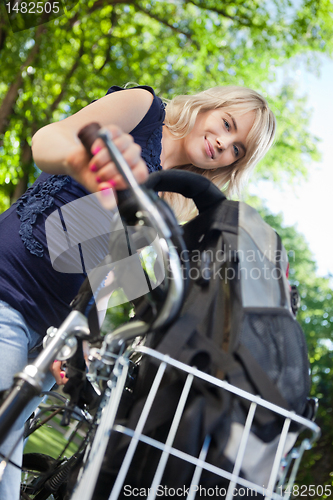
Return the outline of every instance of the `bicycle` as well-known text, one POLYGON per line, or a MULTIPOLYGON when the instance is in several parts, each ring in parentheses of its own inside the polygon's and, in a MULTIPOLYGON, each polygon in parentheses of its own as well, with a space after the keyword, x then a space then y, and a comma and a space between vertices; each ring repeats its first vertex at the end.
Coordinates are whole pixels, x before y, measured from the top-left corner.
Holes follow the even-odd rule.
MULTIPOLYGON (((153 314, 148 321, 136 320, 129 322, 104 338, 100 348, 91 350, 88 377, 91 382, 99 385, 102 395, 80 457, 81 464, 78 473, 77 483, 69 499, 76 500, 99 498, 102 493, 94 490, 101 483, 101 471, 111 432, 131 437, 113 483, 106 486, 110 491, 110 499, 122 498, 124 483, 130 468, 138 443, 143 443, 161 452, 156 470, 152 475, 152 484, 147 490, 147 499, 158 497, 162 477, 170 457, 175 457, 194 470, 186 498, 194 498, 198 492, 201 471, 207 471, 224 480, 225 499, 230 500, 237 485, 259 493, 264 498, 277 500, 290 497, 284 493, 293 483, 303 452, 319 437, 320 429, 312 421, 289 412, 192 367, 183 364, 166 356, 162 356, 149 346, 152 339, 151 333, 172 323, 181 307, 185 291, 183 276, 185 266, 175 248, 184 248, 178 226, 170 211, 158 197, 141 188, 136 182, 130 170, 104 130, 98 134, 104 141, 112 158, 130 187, 133 196, 124 200, 121 210, 128 223, 137 223, 139 227, 147 225, 146 237, 154 238, 157 234, 162 244, 159 249, 158 265, 167 272, 162 286, 148 294, 148 307, 153 314), (211 385, 249 401, 249 411, 242 435, 238 438, 237 453, 230 449, 230 457, 234 464, 231 471, 213 466, 206 461, 210 437, 206 439, 198 457, 184 452, 173 446, 174 440, 192 383, 197 378, 211 385), (255 413, 260 406, 280 416, 284 421, 267 486, 241 477, 242 462, 250 460, 245 451, 255 413), (167 367, 186 375, 173 422, 164 442, 158 441, 142 432, 167 367), (142 357, 154 359, 158 366, 157 373, 136 426, 132 428, 119 423, 119 410, 124 412, 124 395, 135 390, 130 384, 135 381, 135 373, 142 357), (283 457, 289 429, 292 422, 311 431, 311 437, 303 440, 298 449, 290 452, 287 458, 283 457), (288 478, 286 490, 282 486, 288 478), (283 472, 280 466, 283 459, 283 472), (289 470, 294 459, 294 466, 289 470)), ((49 338, 42 352, 33 364, 28 366, 17 376, 15 384, 1 409, 0 417, 1 439, 8 433, 13 416, 17 415, 31 397, 40 391, 42 378, 53 359, 68 359, 74 354, 78 341, 91 338, 86 316, 92 294, 91 289, 97 289, 105 274, 105 266, 113 266, 108 257, 90 278, 90 283, 85 285, 72 305, 73 310, 58 330, 49 332, 49 338)), ((81 139, 88 149, 92 140, 81 134, 81 139)), ((111 254, 117 255, 117 244, 113 243, 111 254)), ((136 237, 134 233, 127 235, 128 241, 136 237)), ((218 196, 217 191, 212 190, 212 197, 218 196)), ((142 235, 139 230, 138 245, 142 235)))

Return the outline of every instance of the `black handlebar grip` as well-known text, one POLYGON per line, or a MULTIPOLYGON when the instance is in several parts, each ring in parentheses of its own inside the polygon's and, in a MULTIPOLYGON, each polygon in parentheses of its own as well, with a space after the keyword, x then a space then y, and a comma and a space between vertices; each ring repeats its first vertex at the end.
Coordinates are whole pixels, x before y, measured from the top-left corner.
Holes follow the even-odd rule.
POLYGON ((97 122, 94 122, 89 124, 84 127, 79 131, 78 136, 80 140, 84 146, 88 154, 92 157, 91 148, 93 143, 94 143, 98 136, 97 134, 101 127, 97 122))
POLYGON ((2 402, 0 410, 0 445, 4 442, 7 437, 7 434, 11 429, 18 417, 26 407, 26 405, 41 391, 29 382, 19 378, 14 381, 13 387, 8 392, 4 401, 2 402))

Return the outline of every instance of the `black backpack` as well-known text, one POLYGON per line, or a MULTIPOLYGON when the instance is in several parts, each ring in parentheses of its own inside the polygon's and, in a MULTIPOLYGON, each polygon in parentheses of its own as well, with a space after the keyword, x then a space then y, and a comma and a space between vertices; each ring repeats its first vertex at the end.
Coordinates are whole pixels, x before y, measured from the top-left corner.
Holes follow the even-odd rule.
MULTIPOLYGON (((165 331, 155 333, 152 345, 156 351, 197 369, 278 406, 302 416, 310 417, 308 398, 310 387, 308 355, 304 335, 294 313, 295 302, 286 277, 288 261, 286 252, 277 233, 248 204, 229 200, 207 179, 199 175, 181 171, 167 171, 151 175, 145 186, 156 191, 175 191, 194 199, 200 214, 181 227, 187 250, 181 250, 181 257, 189 266, 188 292, 178 319, 165 331)), ((207 436, 211 436, 206 458, 207 463, 229 472, 233 470, 235 457, 250 405, 249 401, 196 377, 193 382, 173 444, 176 449, 190 456, 198 457, 207 436)), ((263 408, 257 407, 248 441, 248 454, 245 458, 239 476, 266 487, 278 438, 281 434, 284 418, 263 408)), ((167 437, 187 374, 170 366, 166 371, 142 433, 164 444, 167 437)), ((132 488, 150 488, 162 450, 140 442, 124 483, 132 488)), ((148 356, 141 362, 133 400, 120 419, 133 430, 140 415, 158 366, 157 360, 148 356)), ((129 442, 129 437, 114 433, 111 437, 101 477, 94 498, 102 498, 113 484, 129 442)), ((190 487, 196 465, 171 454, 166 464, 160 486, 173 489, 190 487)), ((222 499, 221 490, 228 485, 228 474, 224 477, 216 476, 212 471, 202 470, 199 483, 202 488, 221 488, 216 496, 222 499)), ((288 433, 290 441, 285 451, 291 448, 300 429, 292 423, 288 433)), ((248 498, 243 493, 238 498, 248 498)))

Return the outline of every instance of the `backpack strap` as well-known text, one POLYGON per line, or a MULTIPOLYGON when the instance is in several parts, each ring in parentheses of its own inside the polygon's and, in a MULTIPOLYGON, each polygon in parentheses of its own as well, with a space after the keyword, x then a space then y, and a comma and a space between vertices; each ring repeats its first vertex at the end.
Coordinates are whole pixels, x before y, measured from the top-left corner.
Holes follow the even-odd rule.
POLYGON ((241 360, 253 384, 258 390, 262 397, 270 402, 287 410, 290 410, 290 406, 272 381, 254 358, 249 350, 241 343, 236 350, 236 354, 241 360))
POLYGON ((206 287, 203 293, 198 295, 188 311, 165 333, 161 342, 156 349, 163 354, 168 354, 173 358, 178 359, 185 363, 189 363, 196 353, 204 351, 208 353, 213 363, 219 365, 225 373, 232 371, 236 372, 241 371, 241 368, 230 353, 225 352, 217 348, 216 343, 198 332, 198 326, 208 311, 211 303, 211 298, 215 295, 215 291, 214 287, 206 287), (190 357, 186 359, 186 345, 194 334, 196 335, 196 343, 198 348, 195 350, 191 350, 190 357))
POLYGON ((279 271, 279 278, 278 280, 280 292, 280 306, 284 308, 287 303, 288 305, 288 301, 287 299, 283 281, 282 277, 283 273, 281 265, 281 257, 282 247, 283 249, 282 241, 278 233, 276 233, 277 239, 277 247, 276 266, 279 271))

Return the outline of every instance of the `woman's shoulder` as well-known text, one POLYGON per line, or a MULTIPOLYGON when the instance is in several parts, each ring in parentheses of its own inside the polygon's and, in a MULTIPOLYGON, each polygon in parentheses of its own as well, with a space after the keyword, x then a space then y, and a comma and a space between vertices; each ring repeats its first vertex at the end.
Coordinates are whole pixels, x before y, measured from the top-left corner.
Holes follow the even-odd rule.
POLYGON ((153 130, 157 125, 163 125, 164 120, 165 116, 165 105, 160 97, 156 95, 155 91, 152 87, 144 85, 140 85, 132 87, 127 87, 125 88, 115 85, 109 88, 106 95, 116 92, 125 91, 140 91, 142 96, 150 94, 153 98, 151 102, 150 106, 147 112, 140 122, 136 126, 131 132, 132 135, 140 134, 141 133, 146 134, 149 130, 149 129, 153 130))
POLYGON ((152 87, 144 85, 137 85, 133 86, 123 87, 116 85, 114 85, 110 87, 106 93, 106 95, 121 91, 131 91, 135 90, 137 94, 139 94, 143 95, 148 92, 149 93, 153 96, 153 99, 157 98, 156 97, 155 91, 152 87))
POLYGON ((165 115, 165 106, 161 98, 156 95, 152 87, 148 86, 137 86, 124 89, 118 86, 113 86, 107 91, 110 93, 122 91, 139 90, 144 93, 150 93, 153 97, 149 108, 144 116, 131 132, 130 132, 134 139, 142 148, 141 155, 147 164, 148 170, 150 173, 161 169, 160 158, 161 153, 162 127, 164 123, 165 115))

